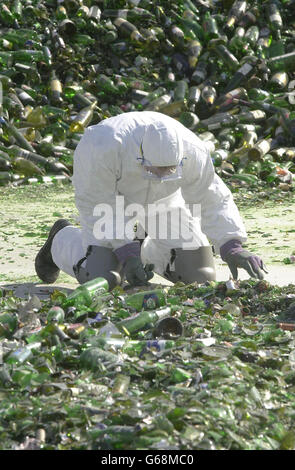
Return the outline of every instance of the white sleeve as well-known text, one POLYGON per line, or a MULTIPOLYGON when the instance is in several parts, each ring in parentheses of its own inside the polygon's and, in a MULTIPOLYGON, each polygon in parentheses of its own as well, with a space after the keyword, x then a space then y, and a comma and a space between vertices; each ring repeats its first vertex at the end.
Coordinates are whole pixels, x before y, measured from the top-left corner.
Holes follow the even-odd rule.
POLYGON ((209 151, 207 149, 202 151, 198 148, 198 153, 189 157, 186 168, 186 162, 184 162, 184 176, 181 190, 184 199, 187 204, 200 204, 201 208, 201 228, 219 252, 220 247, 228 240, 235 239, 245 242, 247 238, 245 228, 237 207, 233 199, 232 193, 219 176, 215 173, 209 151))
POLYGON ((121 218, 120 229, 116 224, 116 202, 118 203, 117 179, 120 177, 120 160, 119 156, 121 143, 117 140, 107 130, 95 128, 86 130, 76 149, 74 154, 73 185, 75 189, 75 198, 76 206, 79 211, 79 217, 82 230, 82 235, 83 245, 86 250, 88 245, 98 245, 116 249, 132 241, 125 236, 125 220, 121 218), (123 229, 121 225, 124 224, 123 229))

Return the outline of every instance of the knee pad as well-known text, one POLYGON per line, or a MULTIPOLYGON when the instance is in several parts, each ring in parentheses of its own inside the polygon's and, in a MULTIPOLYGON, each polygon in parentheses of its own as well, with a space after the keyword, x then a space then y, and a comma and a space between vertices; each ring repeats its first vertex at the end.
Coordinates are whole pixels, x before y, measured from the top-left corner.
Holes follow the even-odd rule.
POLYGON ((102 277, 106 279, 109 283, 110 287, 114 282, 114 276, 111 271, 115 272, 121 275, 122 271, 122 266, 117 257, 110 248, 102 247, 92 245, 88 247, 85 257, 80 260, 73 268, 74 272, 79 283, 82 284, 98 277, 102 277), (82 263, 84 265, 82 268, 82 263))
POLYGON ((194 250, 184 250, 179 248, 171 250, 171 258, 170 262, 167 266, 164 276, 165 278, 174 283, 180 281, 186 284, 193 283, 193 282, 204 283, 208 281, 216 281, 216 274, 212 249, 212 246, 202 246, 194 250))

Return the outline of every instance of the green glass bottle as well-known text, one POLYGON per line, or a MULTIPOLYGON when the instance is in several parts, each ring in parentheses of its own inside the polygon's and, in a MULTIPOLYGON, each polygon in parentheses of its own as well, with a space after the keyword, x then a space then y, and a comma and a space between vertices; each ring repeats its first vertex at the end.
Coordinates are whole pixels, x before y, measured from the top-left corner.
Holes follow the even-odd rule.
POLYGON ((260 59, 267 59, 268 57, 280 55, 284 53, 285 52, 280 52, 278 55, 277 53, 270 55, 270 47, 272 43, 272 38, 273 37, 270 36, 266 37, 260 37, 257 42, 256 47, 256 56, 260 59))
POLYGON ((213 18, 208 10, 204 15, 204 19, 202 25, 205 35, 205 39, 208 40, 215 38, 218 38, 220 34, 219 35, 218 27, 217 23, 214 17, 213 18))
POLYGON ((112 393, 115 395, 125 395, 127 392, 129 387, 130 381, 130 376, 127 376, 123 374, 117 374, 115 378, 114 383, 112 389, 112 393))
POLYGON ((0 382, 5 386, 13 383, 13 381, 8 369, 5 365, 2 365, 0 369, 0 382))
POLYGON ((17 88, 16 86, 15 90, 19 99, 20 99, 24 106, 30 105, 33 106, 35 105, 35 99, 30 95, 32 94, 27 93, 23 87, 21 88, 17 88))
MULTIPOLYGON (((65 97, 70 100, 73 100, 74 96, 78 93, 83 93, 83 88, 78 82, 74 82, 70 84, 65 84, 63 91, 65 97)), ((91 104, 91 102, 90 102, 85 105, 86 106, 91 104)))
POLYGON ((20 176, 16 174, 14 174, 10 172, 4 171, 0 171, 0 186, 3 186, 8 184, 8 183, 20 180, 20 176))
POLYGON ((12 79, 8 76, 0 74, 0 80, 2 87, 3 91, 7 91, 12 85, 12 79))
POLYGON ((21 0, 14 0, 12 6, 11 10, 13 17, 20 21, 22 17, 22 4, 21 0))
POLYGON ((15 31, 11 29, 7 31, 3 34, 3 38, 4 37, 10 41, 11 41, 20 48, 25 45, 26 41, 30 40, 38 42, 39 38, 37 32, 31 29, 22 28, 15 31))
POLYGON ((6 51, 12 50, 13 46, 13 43, 3 38, 0 38, 0 45, 1 49, 8 50, 6 51))
POLYGON ((22 50, 20 49, 16 51, 12 51, 11 54, 13 55, 14 61, 27 62, 29 63, 43 61, 44 59, 44 55, 42 50, 22 50))
POLYGON ((262 159, 264 155, 268 153, 271 148, 271 139, 262 139, 257 142, 253 147, 249 149, 248 154, 248 158, 255 161, 260 160, 262 159))
POLYGON ((235 0, 232 5, 229 11, 227 20, 226 25, 227 28, 232 29, 242 15, 246 12, 247 6, 247 1, 239 0, 235 0))
POLYGON ((14 21, 14 16, 10 10, 7 5, 2 3, 0 10, 0 19, 3 24, 7 26, 12 26, 14 21))
POLYGON ((0 65, 3 67, 8 68, 12 66, 13 62, 13 55, 12 53, 13 51, 8 52, 4 51, 0 51, 0 65))
POLYGON ((52 29, 51 32, 51 39, 52 45, 54 49, 58 54, 62 52, 66 47, 64 40, 61 36, 56 29, 52 29))
POLYGON ((178 367, 174 369, 171 372, 170 380, 175 383, 180 383, 185 381, 191 378, 191 374, 190 372, 178 367))
POLYGON ((87 126, 91 123, 93 116, 94 109, 97 107, 97 101, 96 101, 91 104, 91 105, 86 107, 81 110, 73 120, 70 126, 70 132, 74 133, 78 132, 79 133, 83 132, 87 126))
POLYGON ((199 38, 202 42, 204 39, 204 31, 202 26, 199 22, 199 17, 194 14, 190 9, 186 9, 183 13, 182 17, 178 15, 174 15, 177 20, 178 23, 184 27, 190 28, 196 35, 198 39, 199 38))
POLYGON ((287 72, 283 71, 280 71, 276 72, 271 76, 269 81, 267 85, 267 88, 274 93, 279 92, 287 88, 288 82, 289 82, 289 78, 287 72))
POLYGON ((272 94, 266 90, 258 88, 253 87, 252 89, 252 87, 248 89, 248 95, 251 100, 256 101, 261 101, 268 100, 272 101, 272 94))
POLYGON ((41 82, 41 77, 36 67, 36 64, 29 65, 16 62, 14 63, 13 78, 16 83, 20 83, 27 82, 25 83, 31 86, 37 84, 38 86, 41 82))
POLYGON ((76 288, 72 293, 68 295, 66 299, 62 303, 62 307, 65 308, 72 306, 90 306, 91 304, 96 298, 112 289, 121 283, 120 277, 118 273, 111 271, 107 279, 99 277, 85 283, 76 288))
POLYGON ((50 48, 47 46, 42 46, 42 50, 44 58, 44 61, 47 66, 52 66, 52 54, 50 48))
POLYGON ((223 149, 218 149, 211 153, 211 158, 214 165, 215 166, 220 166, 222 162, 227 160, 229 155, 229 153, 227 150, 223 149))
POLYGON ((271 71, 280 71, 284 70, 285 71, 290 72, 295 70, 295 53, 294 51, 283 55, 269 58, 266 62, 267 66, 269 67, 271 71))
POLYGON ((0 150, 2 150, 12 157, 21 157, 29 160, 36 164, 41 166, 45 168, 45 169, 54 173, 60 173, 62 170, 67 172, 67 168, 59 162, 51 161, 48 160, 42 156, 37 154, 21 148, 15 145, 9 146, 11 147, 6 147, 0 144, 0 150))
POLYGON ((247 148, 251 148, 254 146, 258 139, 257 133, 254 131, 247 131, 243 136, 241 142, 242 146, 246 147, 247 148))
POLYGON ((2 152, 0 155, 0 171, 9 172, 12 168, 10 160, 8 156, 9 155, 4 155, 2 152))
POLYGON ((264 111, 259 109, 255 109, 255 110, 240 113, 236 116, 239 123, 244 123, 255 122, 264 121, 266 117, 266 113, 264 111))
POLYGON ((65 18, 67 19, 63 19, 58 25, 58 29, 59 33, 63 36, 69 36, 69 37, 77 33, 77 28, 74 22, 69 19, 65 18))
POLYGON ((55 175, 50 175, 34 177, 27 177, 22 180, 22 184, 33 185, 48 184, 46 185, 57 184, 62 184, 70 182, 70 177, 66 175, 62 174, 61 175, 57 174, 55 175))
POLYGON ((204 82, 207 76, 208 63, 206 59, 207 59, 207 57, 203 57, 205 58, 200 59, 197 64, 195 69, 191 77, 191 81, 197 85, 199 85, 204 82))
POLYGON ((122 351, 130 356, 133 356, 137 355, 141 356, 145 353, 150 351, 158 353, 162 353, 164 351, 170 350, 176 346, 176 342, 174 340, 162 339, 157 340, 125 340, 125 343, 122 348, 122 351))
POLYGON ((150 0, 128 0, 128 4, 129 2, 133 7, 137 7, 141 8, 148 9, 148 10, 153 8, 153 2, 150 0))
POLYGON ((179 119, 179 122, 189 129, 194 132, 197 128, 199 122, 199 118, 198 117, 195 113, 189 111, 185 111, 181 113, 178 119, 179 119))
POLYGON ((229 51, 227 47, 223 44, 217 43, 216 45, 213 41, 215 40, 211 40, 210 43, 211 43, 210 47, 216 53, 223 63, 225 63, 230 70, 236 71, 239 65, 239 62, 237 58, 229 51))
POLYGON ((95 39, 86 34, 76 33, 71 39, 72 42, 81 46, 90 46, 95 44, 95 39))
POLYGON ((252 26, 250 26, 245 33, 245 34, 244 38, 246 43, 248 43, 251 47, 255 47, 259 38, 259 34, 260 32, 258 26, 254 25, 252 26))
POLYGON ((50 75, 49 90, 50 98, 53 104, 60 104, 63 102, 62 95, 62 86, 61 81, 57 78, 56 73, 53 69, 50 75))
POLYGON ((34 153, 35 150, 23 135, 14 125, 6 121, 4 119, 2 124, 4 128, 8 133, 9 135, 13 136, 18 145, 22 148, 34 153))
POLYGON ((21 157, 18 157, 13 160, 12 164, 14 169, 19 175, 32 177, 30 176, 42 175, 44 174, 44 170, 40 169, 36 164, 26 159, 21 157))
POLYGON ((220 147, 222 148, 225 148, 227 150, 234 148, 235 145, 237 140, 236 138, 235 129, 223 129, 218 133, 217 138, 218 142, 220 143, 220 147), (226 144, 226 146, 224 147, 223 146, 224 141, 226 144))
POLYGON ((13 89, 11 89, 10 88, 9 93, 5 94, 3 98, 3 103, 4 103, 6 98, 11 99, 13 102, 14 106, 21 109, 22 113, 24 113, 25 109, 24 105, 23 104, 18 97, 16 93, 15 94, 13 89))
MULTIPOLYGON (((168 104, 162 106, 157 110, 162 113, 172 117, 179 117, 179 116, 182 112, 186 110, 186 99, 182 100, 179 100, 171 102, 168 104)), ((163 95, 166 96, 170 96, 168 95, 163 95)))
MULTIPOLYGON (((141 99, 140 103, 142 106, 146 106, 156 99, 158 98, 167 92, 166 88, 165 88, 161 86, 161 87, 156 88, 156 89, 149 93, 148 92, 144 92, 144 93, 148 93, 141 99)), ((141 91, 143 92, 143 90, 139 90, 137 91, 141 91)))
POLYGON ((112 9, 104 9, 103 12, 103 16, 109 18, 122 18, 131 22, 135 21, 148 20, 154 20, 155 16, 149 11, 143 8, 138 7, 134 7, 130 9, 120 9, 116 10, 112 9))
POLYGON ((214 109, 224 112, 230 109, 238 103, 241 98, 245 98, 247 97, 247 93, 246 89, 242 87, 238 87, 218 97, 215 101, 214 105, 214 109))
POLYGON ((178 47, 183 47, 184 45, 184 33, 181 28, 174 24, 172 24, 169 29, 168 31, 169 37, 172 43, 173 44, 178 47))
POLYGON ((56 11, 55 10, 55 15, 58 20, 62 20, 68 18, 67 10, 63 4, 59 5, 58 4, 56 11))
POLYGON ((144 42, 144 39, 140 32, 138 31, 137 27, 130 22, 122 18, 116 18, 114 21, 114 25, 116 26, 118 30, 123 36, 128 37, 132 41, 139 44, 144 42))
POLYGON ((37 106, 28 114, 26 119, 28 123, 36 128, 43 128, 47 123, 47 121, 46 116, 42 107, 41 106, 37 106))
POLYGON ((9 363, 10 364, 21 364, 25 362, 33 356, 33 352, 39 350, 41 346, 41 342, 36 342, 30 344, 26 346, 13 351, 9 353, 7 357, 5 358, 5 362, 9 363))
POLYGON ((3 313, 1 314, 0 315, 0 337, 10 337, 15 331, 17 327, 18 323, 17 317, 15 314, 3 313))
POLYGON ((135 293, 124 298, 123 302, 128 306, 133 307, 137 311, 152 309, 158 308, 162 306, 166 305, 166 293, 164 289, 159 289, 151 291, 144 291, 135 293))
POLYGON ((188 41, 187 48, 188 62, 190 67, 193 69, 195 68, 198 62, 200 55, 202 51, 202 45, 198 39, 188 41))
POLYGON ((234 34, 230 40, 229 42, 229 46, 230 50, 234 50, 233 51, 238 53, 240 51, 245 49, 245 28, 241 26, 235 29, 234 34))
POLYGON ((171 95, 167 94, 163 94, 163 95, 150 102, 145 108, 145 110, 152 111, 159 111, 165 107, 166 106, 170 104, 172 99, 171 95))
POLYGON ((216 96, 217 98, 217 93, 216 89, 213 86, 207 85, 202 89, 201 96, 204 101, 208 106, 212 106, 214 103, 216 96))
POLYGON ((83 4, 83 5, 80 6, 76 12, 76 16, 79 18, 83 18, 86 19, 88 17, 89 13, 89 8, 88 6, 83 4))
POLYGON ((248 6, 246 11, 243 15, 239 20, 239 25, 245 28, 252 25, 256 24, 258 19, 257 17, 259 13, 254 7, 252 11, 252 9, 247 9, 250 7, 248 6))
POLYGON ((282 19, 278 5, 278 1, 270 0, 267 4, 266 9, 267 7, 267 11, 270 29, 276 38, 280 38, 281 36, 281 31, 283 26, 283 22, 282 19))
POLYGON ((119 89, 114 83, 112 79, 104 74, 100 74, 97 78, 95 82, 97 86, 98 92, 99 93, 101 92, 109 94, 109 93, 114 94, 119 94, 119 89))
POLYGON ((187 104, 188 110, 191 112, 195 112, 196 105, 197 105, 200 99, 201 95, 201 91, 200 87, 193 85, 194 86, 190 86, 188 91, 187 104))
POLYGON ((106 365, 111 364, 115 364, 119 362, 118 356, 110 351, 106 351, 100 348, 96 347, 90 347, 82 352, 80 356, 80 364, 83 368, 95 371, 100 369, 101 364, 106 365))
POLYGON ((151 311, 143 311, 122 320, 121 320, 115 324, 117 328, 121 331, 126 333, 131 334, 149 327, 151 325, 155 325, 156 322, 162 318, 169 316, 171 312, 171 307, 167 307, 162 309, 151 311))
POLYGON ((230 113, 218 113, 207 119, 201 120, 199 123, 198 127, 198 131, 206 131, 208 130, 213 132, 213 131, 221 129, 225 127, 233 127, 237 124, 239 123, 239 119, 234 115, 228 114, 230 113))
POLYGON ((174 102, 179 102, 179 101, 183 102, 185 99, 188 92, 188 82, 185 80, 180 80, 175 83, 175 85, 173 99, 174 102))
POLYGON ((63 309, 61 307, 57 306, 54 306, 50 308, 47 315, 47 323, 63 323, 65 318, 65 313, 63 309))

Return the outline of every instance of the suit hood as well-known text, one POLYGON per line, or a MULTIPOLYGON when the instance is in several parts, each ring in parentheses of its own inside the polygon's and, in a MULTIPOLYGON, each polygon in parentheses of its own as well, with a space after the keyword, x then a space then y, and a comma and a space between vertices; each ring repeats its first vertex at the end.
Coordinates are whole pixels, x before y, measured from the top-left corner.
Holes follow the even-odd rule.
POLYGON ((166 126, 163 122, 156 122, 148 125, 145 131, 142 142, 142 151, 144 159, 154 166, 169 166, 180 165, 183 158, 183 148, 181 135, 181 131, 175 128, 166 126))

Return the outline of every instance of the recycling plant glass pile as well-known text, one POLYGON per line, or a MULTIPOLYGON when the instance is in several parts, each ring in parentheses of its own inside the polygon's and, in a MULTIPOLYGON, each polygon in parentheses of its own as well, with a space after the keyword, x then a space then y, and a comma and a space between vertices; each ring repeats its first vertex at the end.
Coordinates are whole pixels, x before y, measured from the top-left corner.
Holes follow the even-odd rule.
POLYGON ((295 169, 294 82, 295 56, 294 1, 190 0, 153 2, 148 0, 63 0, 6 0, 0 8, 0 79, 2 94, 0 149, 0 184, 14 184, 62 181, 68 181, 72 171, 73 153, 86 126, 97 123, 108 117, 133 110, 155 110, 169 115, 177 119, 208 143, 217 172, 232 186, 257 184, 278 185, 284 191, 292 189, 292 173, 295 169))
POLYGON ((163 450, 222 449, 243 449, 252 450, 295 449, 294 423, 295 411, 295 287, 291 285, 281 288, 271 286, 265 281, 249 281, 184 286, 180 282, 169 288, 127 294, 118 286, 110 293, 101 291, 90 298, 84 287, 79 287, 69 296, 55 289, 48 301, 33 296, 26 300, 14 297, 12 292, 0 289, 0 343, 1 353, 0 376, 0 449, 96 449, 159 449, 163 450))

